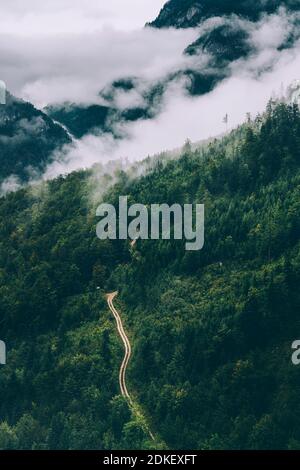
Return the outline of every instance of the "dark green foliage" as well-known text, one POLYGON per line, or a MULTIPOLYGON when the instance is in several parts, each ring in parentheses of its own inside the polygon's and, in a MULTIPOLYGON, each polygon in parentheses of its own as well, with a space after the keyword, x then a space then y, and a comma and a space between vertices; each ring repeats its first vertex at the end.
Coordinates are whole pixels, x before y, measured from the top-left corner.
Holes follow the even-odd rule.
POLYGON ((55 106, 48 106, 46 109, 47 114, 53 119, 67 127, 71 134, 77 138, 81 138, 86 134, 90 132, 96 127, 103 130, 107 129, 107 120, 109 116, 110 108, 106 106, 95 105, 83 106, 67 103, 66 104, 55 106))
POLYGON ((297 106, 270 103, 266 115, 246 124, 222 140, 193 151, 187 144, 179 160, 158 162, 153 170, 134 180, 119 172, 117 183, 105 194, 105 201, 117 204, 119 195, 128 195, 131 203, 206 203, 206 243, 201 252, 186 252, 182 241, 138 241, 134 250, 124 241, 98 241, 95 232, 95 209, 90 202, 90 172, 78 172, 48 183, 38 191, 24 190, 10 195, 0 203, 0 336, 8 345, 8 364, 0 370, 1 403, 0 448, 147 448, 151 446, 141 429, 140 423, 131 416, 126 404, 118 395, 118 370, 122 356, 122 347, 115 331, 115 325, 104 299, 104 292, 119 289, 118 304, 133 346, 133 357, 128 373, 129 388, 142 407, 152 428, 170 448, 233 449, 277 449, 300 448, 299 370, 291 364, 291 344, 300 334, 299 310, 300 254, 300 181, 299 158, 300 114, 297 106))
MULTIPOLYGON (((142 119, 148 119, 156 115, 159 110, 159 106, 169 78, 162 82, 152 84, 143 92, 143 98, 146 105, 139 107, 129 107, 122 110, 118 109, 118 93, 130 93, 137 85, 137 79, 129 79, 117 80, 102 90, 100 96, 108 105, 87 105, 72 103, 66 103, 49 106, 44 109, 49 117, 65 126, 74 137, 79 138, 91 133, 100 134, 104 133, 111 134, 116 138, 120 138, 124 137, 123 133, 119 131, 115 125, 116 123, 136 121, 142 119)), ((177 77, 169 77, 172 79, 177 77)))

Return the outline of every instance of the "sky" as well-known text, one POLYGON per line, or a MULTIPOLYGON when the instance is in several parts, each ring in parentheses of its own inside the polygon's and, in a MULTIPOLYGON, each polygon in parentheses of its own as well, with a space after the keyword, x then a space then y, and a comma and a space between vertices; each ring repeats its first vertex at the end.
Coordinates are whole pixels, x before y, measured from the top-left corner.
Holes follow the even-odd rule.
POLYGON ((0 31, 3 33, 32 36, 63 34, 70 33, 91 33, 107 27, 112 27, 125 31, 131 30, 142 27, 145 23, 155 18, 164 4, 164 0, 111 0, 107 1, 99 0, 1 0, 0 31))
POLYGON ((153 79, 171 69, 182 60, 182 50, 197 36, 191 31, 171 31, 169 34, 163 31, 152 31, 143 25, 155 18, 164 4, 164 0, 111 0, 107 2, 100 0, 1 0, 0 31, 0 78, 6 82, 7 87, 13 94, 31 102, 41 109, 49 103, 66 101, 79 102, 96 102, 100 90, 115 79, 135 75, 153 79))

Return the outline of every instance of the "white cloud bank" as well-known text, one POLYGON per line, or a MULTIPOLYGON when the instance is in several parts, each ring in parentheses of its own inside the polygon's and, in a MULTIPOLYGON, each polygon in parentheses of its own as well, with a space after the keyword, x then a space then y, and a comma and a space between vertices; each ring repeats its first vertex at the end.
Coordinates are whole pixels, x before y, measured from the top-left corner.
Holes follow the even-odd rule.
POLYGON ((66 160, 62 163, 55 163, 49 167, 46 176, 52 177, 60 173, 67 172, 83 167, 89 167, 94 163, 103 162, 113 159, 127 158, 131 161, 138 160, 162 151, 182 146, 187 138, 197 141, 223 133, 226 129, 222 118, 228 113, 230 127, 234 128, 246 119, 246 113, 250 112, 253 117, 264 110, 268 101, 273 94, 287 88, 293 80, 299 78, 300 72, 300 44, 298 40, 291 49, 277 50, 281 43, 295 30, 295 16, 289 17, 283 10, 277 15, 273 15, 264 19, 256 26, 250 23, 244 22, 250 36, 250 42, 256 46, 256 52, 247 59, 233 63, 230 76, 216 87, 212 92, 197 98, 189 96, 180 82, 171 85, 164 97, 163 110, 155 119, 123 124, 123 132, 130 137, 121 141, 116 142, 107 136, 101 137, 90 135, 83 138, 78 145, 70 149, 66 160))
POLYGON ((111 0, 107 1, 101 0, 1 0, 0 32, 20 36, 36 37, 70 33, 79 34, 89 33, 101 30, 104 27, 113 27, 118 30, 130 30, 140 28, 148 21, 155 18, 164 4, 164 0, 111 0))
MULTIPOLYGON (((205 65, 205 56, 197 59, 184 57, 181 51, 199 35, 199 30, 175 30, 161 31, 146 29, 132 30, 132 23, 122 31, 109 27, 99 30, 89 25, 88 32, 83 25, 79 28, 74 18, 66 33, 63 27, 57 36, 49 27, 42 33, 34 28, 32 34, 28 34, 25 27, 19 31, 10 32, 7 25, 0 37, 0 60, 2 77, 13 91, 41 106, 49 102, 68 100, 82 102, 96 102, 99 90, 114 79, 130 76, 140 77, 140 87, 145 82, 151 83, 171 72, 188 64, 192 67, 199 67, 199 59, 205 65)), ((220 84, 214 91, 199 98, 189 98, 181 82, 171 84, 164 97, 163 110, 155 119, 123 124, 123 131, 129 137, 117 142, 106 136, 88 135, 67 150, 64 162, 58 154, 57 161, 48 168, 45 177, 50 177, 112 159, 125 158, 136 160, 164 150, 180 147, 187 137, 195 142, 224 132, 223 116, 228 113, 230 126, 234 127, 243 121, 247 112, 254 114, 263 110, 272 93, 300 76, 300 46, 298 41, 292 49, 279 51, 278 47, 295 29, 295 15, 289 15, 282 9, 278 14, 266 17, 256 26, 244 20, 243 24, 249 33, 251 42, 258 50, 246 60, 240 60, 232 65, 231 76, 220 84)), ((39 15, 45 14, 50 19, 56 6, 69 4, 65 1, 43 2, 39 15)), ((123 15, 132 2, 121 0, 114 0, 113 5, 120 6, 123 15)), ((92 11, 100 2, 89 1, 90 8, 84 13, 93 21, 92 11)), ((20 9, 20 18, 25 22, 23 1, 13 0, 20 9)), ((85 2, 73 1, 74 11, 78 12, 85 2)), ((134 102, 139 102, 140 96, 134 92, 129 98, 134 102)), ((120 107, 125 106, 127 97, 119 96, 120 107)), ((231 21, 242 22, 233 17, 231 21)), ((25 4, 36 3, 31 0, 25 4)))

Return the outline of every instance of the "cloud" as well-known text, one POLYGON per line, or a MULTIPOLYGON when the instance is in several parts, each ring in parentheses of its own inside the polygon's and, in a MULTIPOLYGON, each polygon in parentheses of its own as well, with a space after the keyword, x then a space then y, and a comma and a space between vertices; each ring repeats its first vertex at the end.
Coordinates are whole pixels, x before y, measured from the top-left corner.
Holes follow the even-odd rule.
POLYGON ((22 184, 18 178, 15 175, 11 175, 3 181, 2 182, 0 186, 0 197, 2 197, 11 192, 14 192, 21 188, 22 188, 22 184))
MULTIPOLYGON (((226 129, 223 122, 224 115, 229 114, 229 124, 232 129, 244 121, 248 112, 254 116, 265 109, 267 102, 274 93, 287 88, 292 81, 300 76, 300 43, 298 39, 290 49, 280 49, 280 45, 294 32, 297 25, 297 15, 287 15, 283 9, 278 14, 265 17, 257 25, 243 20, 243 27, 249 32, 249 40, 255 52, 245 59, 236 61, 231 65, 229 77, 221 83, 211 92, 197 98, 188 95, 182 81, 171 82, 163 98, 162 109, 154 119, 142 120, 132 123, 114 123, 117 130, 128 137, 117 141, 107 136, 90 135, 83 138, 78 144, 69 149, 66 160, 54 163, 48 168, 47 176, 54 176, 62 172, 68 172, 84 166, 89 168, 93 163, 106 162, 111 159, 127 158, 131 161, 139 160, 162 151, 182 146, 187 137, 194 141, 199 141, 223 133, 226 129)), ((242 20, 231 18, 231 21, 238 21, 240 26, 242 20)))
POLYGON ((153 30, 149 28, 131 31, 120 31, 107 27, 100 31, 68 33, 55 36, 36 33, 31 37, 22 37, 2 34, 0 43, 1 71, 3 78, 18 94, 39 104, 68 100, 85 103, 100 101, 98 92, 113 80, 130 76, 136 77, 137 87, 128 94, 120 93, 116 97, 116 104, 122 109, 129 105, 142 104, 144 88, 173 72, 188 67, 205 72, 209 58, 205 56, 187 57, 182 54, 183 50, 203 33, 218 25, 230 22, 247 31, 253 53, 245 59, 232 62, 229 76, 211 92, 201 97, 193 98, 187 94, 184 81, 178 80, 170 83, 163 97, 159 112, 154 119, 128 123, 112 122, 112 126, 126 137, 122 140, 114 140, 111 136, 91 134, 65 148, 63 153, 54 155, 55 161, 47 169, 44 178, 49 178, 81 168, 86 168, 96 163, 105 163, 112 159, 139 160, 167 149, 180 147, 187 137, 196 142, 226 131, 222 119, 225 114, 229 114, 229 123, 232 128, 244 121, 247 112, 254 114, 263 111, 273 91, 279 90, 282 84, 286 87, 299 76, 300 64, 300 44, 296 41, 291 49, 282 49, 278 46, 297 34, 298 16, 281 9, 277 14, 266 16, 257 24, 235 17, 210 19, 198 28, 185 30, 153 30))
POLYGON ((0 54, 1 78, 6 81, 8 88, 15 94, 31 101, 40 107, 49 103, 67 100, 78 102, 96 102, 99 91, 114 79, 135 75, 145 78, 149 81, 153 81, 167 72, 181 66, 187 59, 182 56, 182 52, 186 46, 196 38, 197 32, 193 30, 181 30, 159 31, 147 28, 128 32, 107 29, 99 32, 51 37, 40 37, 38 41, 31 37, 26 38, 2 34, 0 36, 0 54))

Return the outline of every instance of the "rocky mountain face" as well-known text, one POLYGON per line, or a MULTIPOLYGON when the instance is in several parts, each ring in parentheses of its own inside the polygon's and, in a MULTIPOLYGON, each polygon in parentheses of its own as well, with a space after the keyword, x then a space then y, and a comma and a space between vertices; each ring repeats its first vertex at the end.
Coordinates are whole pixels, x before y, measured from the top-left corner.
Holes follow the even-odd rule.
POLYGON ((0 105, 0 183, 6 178, 13 174, 20 180, 25 181, 44 169, 46 164, 50 162, 53 152, 63 147, 63 145, 69 143, 70 139, 67 133, 62 127, 41 111, 36 109, 32 104, 23 101, 7 93, 6 104, 0 105))
POLYGON ((214 16, 221 16, 235 14, 256 22, 263 13, 272 14, 281 6, 285 6, 290 9, 295 10, 299 8, 299 0, 260 0, 256 1, 250 0, 169 0, 162 9, 158 17, 152 22, 148 24, 153 27, 162 28, 168 27, 185 28, 194 27, 198 26, 201 21, 214 16))
MULTIPOLYGON (((99 94, 99 98, 105 104, 81 104, 68 102, 49 106, 45 108, 45 112, 51 118, 64 125, 75 138, 81 138, 85 135, 91 133, 101 134, 106 133, 110 133, 116 138, 122 137, 119 132, 115 124, 119 124, 137 121, 141 119, 151 119, 156 113, 161 98, 164 91, 164 83, 157 83, 146 86, 140 92, 140 104, 131 106, 120 107, 118 102, 121 95, 125 95, 138 90, 138 80, 134 77, 128 77, 113 82, 103 89, 99 94)), ((166 81, 170 80, 167 77, 166 81)))
MULTIPOLYGON (((49 116, 64 124, 75 137, 79 138, 91 132, 102 133, 110 133, 118 138, 114 124, 135 121, 141 119, 150 119, 159 112, 161 99, 167 86, 180 78, 184 78, 187 90, 192 96, 198 96, 212 91, 217 84, 230 75, 232 63, 240 59, 245 59, 256 52, 256 45, 249 33, 256 27, 263 14, 268 15, 276 12, 280 6, 292 11, 298 10, 300 6, 300 0, 261 0, 257 2, 250 0, 170 0, 165 5, 157 18, 145 26, 156 28, 166 28, 170 27, 181 28, 199 28, 199 37, 182 52, 191 59, 188 66, 184 69, 176 70, 164 77, 158 82, 141 91, 138 84, 139 78, 134 77, 120 79, 110 84, 98 94, 104 101, 105 105, 81 105, 69 103, 60 104, 46 109, 49 116), (119 108, 117 98, 120 93, 129 94, 134 91, 139 93, 143 104, 138 107, 119 108), (206 57, 206 66, 202 61, 202 57, 206 57)), ((299 28, 295 27, 292 33, 279 45, 280 49, 292 47, 299 36, 299 28)))
MULTIPOLYGON (((249 32, 264 15, 269 15, 277 12, 281 6, 291 13, 300 9, 300 0, 260 0, 256 2, 252 0, 169 0, 165 5, 156 19, 146 26, 158 28, 166 28, 170 27, 181 28, 199 27, 207 20, 216 18, 204 31, 199 29, 199 38, 183 52, 190 56, 198 56, 205 55, 209 56, 209 61, 205 70, 195 67, 189 74, 191 82, 188 89, 192 95, 200 95, 213 89, 216 84, 228 76, 230 72, 229 65, 239 59, 244 59, 256 52, 256 47, 249 36, 249 32)), ((299 37, 299 28, 294 30, 280 45, 278 49, 291 48, 299 37)), ((296 25, 297 19, 293 20, 296 25)))

